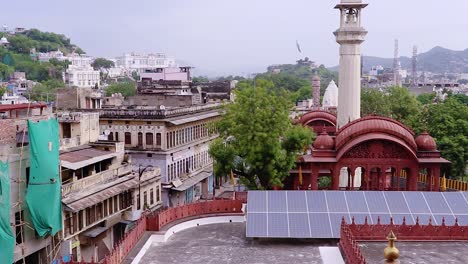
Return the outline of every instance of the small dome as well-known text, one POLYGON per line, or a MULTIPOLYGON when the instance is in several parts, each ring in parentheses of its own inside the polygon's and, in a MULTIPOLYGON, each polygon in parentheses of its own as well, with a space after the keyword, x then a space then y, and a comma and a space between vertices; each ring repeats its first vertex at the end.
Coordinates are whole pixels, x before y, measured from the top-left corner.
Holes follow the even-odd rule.
POLYGON ((423 151, 433 151, 437 149, 437 146, 435 140, 429 135, 427 131, 424 131, 422 134, 417 137, 416 137, 415 141, 418 147, 418 150, 423 151))
POLYGON ((324 129, 320 135, 316 138, 313 144, 313 148, 315 149, 324 150, 333 150, 334 146, 334 142, 333 138, 329 135, 327 133, 324 129))
POLYGON ((9 44, 9 43, 6 37, 4 35, 0 40, 0 44, 9 44))

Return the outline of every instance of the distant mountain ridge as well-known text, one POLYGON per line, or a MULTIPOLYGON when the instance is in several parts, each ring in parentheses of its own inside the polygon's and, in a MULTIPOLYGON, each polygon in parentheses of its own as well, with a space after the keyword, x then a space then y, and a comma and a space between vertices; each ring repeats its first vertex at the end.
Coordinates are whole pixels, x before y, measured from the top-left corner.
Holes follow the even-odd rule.
MULTIPOLYGON (((424 71, 436 73, 468 73, 468 49, 460 51, 452 50, 438 46, 437 46, 426 52, 418 54, 418 71, 424 71)), ((368 71, 373 66, 381 65, 384 67, 389 68, 393 67, 393 58, 384 58, 373 56, 364 56, 363 61, 364 67, 364 71, 368 71)), ((400 60, 402 68, 410 70, 412 69, 412 58, 401 55, 400 60)), ((332 70, 337 70, 337 67, 333 67, 332 70)))

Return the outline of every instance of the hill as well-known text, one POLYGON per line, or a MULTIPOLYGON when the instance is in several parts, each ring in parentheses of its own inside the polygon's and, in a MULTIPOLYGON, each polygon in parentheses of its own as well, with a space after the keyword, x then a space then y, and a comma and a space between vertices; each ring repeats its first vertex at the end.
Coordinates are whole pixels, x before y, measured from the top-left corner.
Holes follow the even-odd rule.
MULTIPOLYGON (((461 51, 452 50, 437 46, 426 52, 418 54, 418 71, 425 71, 437 73, 468 73, 468 49, 461 51)), ((363 60, 364 64, 364 71, 368 71, 372 66, 381 65, 384 67, 393 67, 393 58, 384 58, 369 56, 364 56, 363 60)), ((412 69, 412 58, 403 56, 399 58, 403 69, 412 69)))

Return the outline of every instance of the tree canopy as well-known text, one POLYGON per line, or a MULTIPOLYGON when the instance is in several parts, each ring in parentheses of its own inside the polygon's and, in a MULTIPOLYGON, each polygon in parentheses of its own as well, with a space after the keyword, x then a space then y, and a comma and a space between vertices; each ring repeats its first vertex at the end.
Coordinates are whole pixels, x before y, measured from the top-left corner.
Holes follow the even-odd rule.
POLYGON ((110 60, 103 58, 96 58, 91 65, 94 69, 94 70, 109 69, 113 67, 114 67, 114 62, 110 60))
POLYGON ((106 92, 106 96, 111 96, 112 94, 119 93, 123 95, 125 97, 132 96, 136 94, 136 90, 135 83, 133 82, 125 82, 121 83, 115 83, 108 86, 105 91, 106 92))
POLYGON ((452 170, 450 176, 459 177, 464 175, 468 157, 468 96, 460 94, 454 95, 449 95, 445 101, 434 103, 435 94, 423 94, 416 97, 409 92, 406 88, 397 87, 393 87, 383 92, 373 89, 363 89, 361 99, 361 112, 363 116, 373 114, 391 117, 403 123, 411 128, 418 134, 426 129, 436 141, 439 149, 444 157, 452 162, 452 170))
POLYGON ((217 125, 220 137, 211 144, 209 152, 215 161, 214 169, 217 176, 227 175, 232 170, 241 175, 244 183, 251 189, 270 189, 276 186, 282 186, 283 181, 293 167, 298 156, 304 152, 304 148, 312 143, 314 135, 310 129, 299 126, 294 126, 289 118, 289 114, 292 104, 286 91, 282 90, 274 91, 268 89, 275 86, 271 81, 260 80, 255 87, 245 83, 243 88, 235 90, 235 101, 226 106, 223 118, 217 125))

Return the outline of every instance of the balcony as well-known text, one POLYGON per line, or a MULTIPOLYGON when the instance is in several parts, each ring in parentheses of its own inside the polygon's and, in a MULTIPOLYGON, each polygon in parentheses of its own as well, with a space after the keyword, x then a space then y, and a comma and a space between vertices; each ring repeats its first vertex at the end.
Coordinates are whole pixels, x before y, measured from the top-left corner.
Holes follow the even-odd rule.
POLYGON ((60 147, 59 150, 63 150, 79 146, 81 145, 81 140, 79 136, 75 137, 69 138, 63 138, 59 140, 60 147))
POLYGON ((62 184, 62 198, 76 191, 84 190, 84 189, 103 183, 108 182, 120 176, 125 175, 132 173, 132 168, 128 164, 117 168, 104 171, 84 178, 67 184, 62 184))

